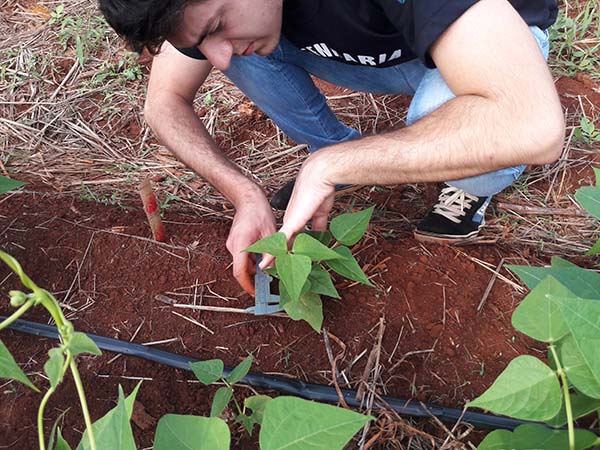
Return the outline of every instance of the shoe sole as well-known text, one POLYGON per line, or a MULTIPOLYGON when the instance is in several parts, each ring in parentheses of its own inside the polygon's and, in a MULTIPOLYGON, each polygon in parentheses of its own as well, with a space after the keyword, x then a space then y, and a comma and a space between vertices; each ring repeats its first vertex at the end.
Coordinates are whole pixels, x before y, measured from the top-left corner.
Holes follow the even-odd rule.
POLYGON ((453 245, 466 242, 478 236, 480 230, 476 230, 468 234, 460 236, 448 235, 435 235, 423 233, 416 231, 413 232, 414 237, 417 241, 424 242, 429 242, 444 245, 453 245))

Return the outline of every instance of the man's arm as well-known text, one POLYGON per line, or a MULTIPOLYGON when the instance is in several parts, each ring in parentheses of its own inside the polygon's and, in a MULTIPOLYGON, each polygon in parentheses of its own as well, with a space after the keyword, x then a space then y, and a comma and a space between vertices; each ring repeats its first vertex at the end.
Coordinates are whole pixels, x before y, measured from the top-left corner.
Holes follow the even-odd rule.
POLYGON ((162 143, 175 153, 180 160, 203 177, 237 207, 248 196, 262 194, 262 190, 242 173, 230 160, 225 157, 193 110, 193 101, 196 93, 207 77, 212 67, 208 61, 188 58, 179 52, 166 41, 161 51, 154 59, 149 81, 147 98, 145 106, 145 118, 162 143))
POLYGON ((224 195, 236 207, 236 214, 226 246, 233 255, 234 275, 246 291, 252 294, 254 290, 250 275, 251 271, 249 257, 242 250, 261 238, 267 236, 275 231, 274 219, 268 202, 261 188, 241 173, 237 166, 224 156, 192 108, 195 94, 207 77, 212 67, 208 61, 191 59, 183 55, 166 41, 161 51, 154 59, 151 71, 145 108, 145 118, 162 143, 170 149, 185 164, 199 174, 224 195))
POLYGON ((326 208, 319 208, 331 194, 335 184, 392 184, 459 179, 520 164, 542 164, 552 162, 560 156, 564 134, 564 117, 551 75, 532 34, 517 12, 504 0, 482 0, 465 12, 433 45, 430 52, 442 75, 456 97, 411 126, 395 131, 337 145, 316 152, 307 159, 299 175, 284 221, 283 231, 289 236, 301 230, 311 217, 322 223, 326 208))

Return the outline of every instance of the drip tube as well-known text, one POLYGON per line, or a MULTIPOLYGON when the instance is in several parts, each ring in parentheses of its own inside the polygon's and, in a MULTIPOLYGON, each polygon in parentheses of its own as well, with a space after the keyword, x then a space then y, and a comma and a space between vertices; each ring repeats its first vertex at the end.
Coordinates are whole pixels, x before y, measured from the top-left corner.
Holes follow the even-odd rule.
MULTIPOLYGON (((384 396, 382 398, 396 413, 417 417, 429 417, 434 416, 440 420, 449 423, 454 423, 462 417, 462 421, 479 428, 512 430, 520 425, 533 423, 527 421, 468 411, 463 413, 461 409, 444 407, 433 404, 412 403, 408 400, 384 396)), ((339 403, 339 397, 334 387, 309 383, 294 379, 288 379, 251 372, 241 382, 251 386, 278 391, 279 393, 327 403, 339 403)), ((108 351, 141 358, 161 364, 180 369, 191 371, 189 364, 200 360, 138 344, 91 334, 87 334, 96 344, 100 349, 108 351)), ((42 337, 58 339, 59 337, 56 327, 23 320, 16 320, 8 328, 21 332, 42 337)), ((349 406, 360 407, 360 401, 356 400, 356 390, 346 389, 341 389, 342 395, 349 406)), ((224 375, 229 374, 232 369, 225 366, 224 375)), ((0 316, 0 323, 7 318, 0 316)))

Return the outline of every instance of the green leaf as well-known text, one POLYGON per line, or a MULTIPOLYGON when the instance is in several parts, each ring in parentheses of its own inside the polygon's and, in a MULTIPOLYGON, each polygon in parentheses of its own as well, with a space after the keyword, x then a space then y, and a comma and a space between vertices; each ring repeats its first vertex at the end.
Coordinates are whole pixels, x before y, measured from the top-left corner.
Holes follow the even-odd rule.
POLYGON ((579 391, 588 396, 596 399, 600 399, 600 380, 595 376, 588 366, 573 336, 568 336, 561 345, 561 358, 563 367, 568 379, 579 391))
POLYGON ((328 247, 333 237, 330 231, 318 231, 308 230, 303 232, 304 233, 316 239, 324 245, 328 247))
POLYGON ((210 417, 219 417, 225 408, 231 400, 233 393, 233 389, 229 387, 221 387, 216 391, 211 408, 210 417))
POLYGON ((485 439, 481 442, 477 448, 477 450, 508 450, 513 448, 512 445, 513 435, 511 431, 505 430, 495 430, 487 435, 485 439))
POLYGON ((327 271, 318 264, 314 264, 308 278, 310 282, 311 287, 310 288, 311 292, 319 294, 326 295, 330 297, 339 299, 341 298, 334 285, 332 281, 331 276, 327 271))
POLYGON ((571 262, 560 257, 554 256, 552 257, 551 258, 551 266, 556 268, 557 267, 578 268, 578 266, 571 262))
POLYGON ((356 244, 361 239, 367 228, 375 206, 373 206, 365 210, 355 213, 349 213, 340 215, 331 220, 330 229, 336 240, 343 244, 348 246, 356 244))
POLYGON ((190 363, 190 367, 199 381, 206 385, 209 385, 215 382, 221 378, 223 374, 224 365, 222 360, 218 359, 211 360, 203 361, 198 362, 190 363))
POLYGON ((287 314, 294 320, 304 320, 310 324, 315 331, 320 332, 322 326, 323 318, 322 302, 318 294, 311 292, 302 293, 297 300, 292 300, 288 298, 285 290, 280 293, 281 300, 280 302, 287 314))
POLYGON ((332 260, 325 262, 329 267, 337 273, 351 280, 357 281, 372 287, 375 287, 368 279, 364 273, 348 247, 343 246, 333 249, 338 253, 344 257, 344 259, 338 260, 332 260))
POLYGON ((496 413, 526 420, 541 421, 548 420, 557 415, 561 406, 562 392, 556 375, 551 369, 538 359, 532 356, 524 355, 514 359, 498 377, 491 387, 478 398, 467 404, 468 407, 476 407, 489 410, 496 413))
MULTIPOLYGON (((131 415, 121 386, 119 386, 119 397, 117 406, 110 411, 101 419, 92 425, 94 432, 95 441, 98 449, 136 450, 136 447, 131 427, 129 420, 131 415), (101 430, 95 425, 103 420, 101 430)), ((87 429, 77 449, 87 450, 91 448, 87 431, 87 429)), ((130 405, 133 407, 133 400, 130 405)))
MULTIPOLYGON (((542 425, 532 424, 518 426, 513 433, 513 448, 520 450, 565 450, 569 448, 568 432, 563 430, 552 430, 542 425)), ((575 430, 575 450, 583 450, 590 447, 595 441, 596 437, 593 433, 583 430, 575 430)))
POLYGON ((256 396, 249 397, 245 399, 244 404, 245 408, 252 410, 252 414, 248 415, 244 414, 239 416, 235 421, 242 423, 249 435, 252 435, 254 423, 260 425, 262 422, 266 405, 273 399, 266 395, 254 395, 256 396))
POLYGON ((62 350, 58 348, 52 348, 48 353, 50 357, 47 361, 44 366, 44 370, 50 381, 51 387, 55 387, 59 384, 61 376, 62 369, 65 359, 62 350))
POLYGON ((304 255, 309 257, 314 261, 318 261, 336 259, 340 259, 343 257, 320 242, 307 234, 301 233, 295 239, 292 252, 298 255, 304 255))
POLYGON ((279 276, 275 267, 271 267, 263 269, 263 271, 272 277, 275 278, 279 279, 279 276))
POLYGON ((18 365, 2 341, 0 339, 0 378, 12 379, 21 382, 36 392, 40 392, 37 388, 28 378, 18 365))
POLYGON ((549 298, 549 294, 573 296, 571 292, 554 278, 549 276, 538 284, 515 310, 512 316, 512 324, 516 329, 537 340, 545 342, 556 342, 566 335, 569 331, 562 317, 562 312, 561 305, 553 301, 549 298))
POLYGON ((157 427, 154 444, 154 450, 229 450, 230 446, 230 432, 226 423, 222 420, 218 418, 210 418, 187 415, 181 415, 167 414, 160 419, 157 427))
POLYGON ((561 304, 565 321, 587 366, 596 380, 600 380, 600 301, 596 300, 591 300, 574 297, 570 298, 549 296, 561 304))
POLYGON ((596 187, 600 188, 600 168, 593 168, 595 174, 596 186, 596 187))
POLYGON ((534 289, 536 285, 549 275, 554 277, 574 294, 579 297, 592 299, 595 298, 600 299, 600 274, 572 265, 572 267, 565 267, 564 265, 549 267, 540 267, 516 266, 510 265, 509 269, 519 276, 530 289, 534 289))
POLYGON ((96 355, 101 355, 101 351, 94 342, 94 341, 85 334, 80 332, 75 332, 72 337, 69 343, 68 348, 72 353, 74 357, 80 354, 85 353, 96 355))
MULTIPOLYGON (((122 426, 126 418, 129 430, 132 430, 128 422, 132 415, 134 402, 140 387, 142 383, 140 381, 129 396, 123 401, 126 415, 125 419, 123 416, 122 406, 118 405, 107 413, 101 418, 92 424, 98 449, 105 449, 120 448, 112 446, 118 442, 119 437, 114 435, 118 430, 119 424, 122 426)), ((88 431, 86 429, 76 450, 91 450, 88 437, 88 431)), ((119 385, 119 394, 122 395, 122 389, 119 385)), ((123 426, 122 431, 126 432, 127 427, 123 426)))
POLYGON ((598 240, 594 245, 586 254, 586 256, 593 256, 600 253, 600 240, 598 240))
POLYGON ((0 176, 0 195, 5 193, 23 186, 25 183, 23 182, 2 176, 0 176))
MULTIPOLYGON (((599 409, 600 407, 600 399, 594 399, 580 393, 571 393, 570 395, 573 418, 576 419, 583 417, 599 409)), ((563 403, 560 412, 554 417, 548 421, 546 423, 554 427, 559 428, 567 424, 567 418, 565 404, 563 399, 563 403)))
POLYGON ((234 384, 242 380, 248 373, 251 367, 253 360, 253 355, 251 354, 245 358, 241 363, 232 370, 226 378, 227 382, 233 385, 234 384))
POLYGON ((58 432, 56 441, 56 445, 53 450, 71 450, 71 448, 67 442, 66 442, 62 436, 60 429, 58 429, 58 432))
POLYGON ((260 253, 267 253, 272 255, 276 257, 280 257, 288 253, 286 235, 280 231, 269 236, 258 241, 243 251, 247 252, 260 253))
POLYGON ((69 408, 68 408, 62 412, 56 419, 53 424, 49 438, 47 448, 52 449, 54 450, 57 433, 57 431, 60 432, 60 428, 59 430, 58 425, 60 422, 61 424, 64 417, 69 410, 69 408))
POLYGON ((600 188, 590 186, 586 186, 581 188, 576 191, 575 198, 583 208, 596 218, 600 220, 600 188))
POLYGON ((341 408, 309 401, 298 398, 282 396, 274 399, 268 403, 265 409, 259 440, 261 450, 277 450, 281 449, 292 450, 341 450, 357 431, 363 427, 366 422, 373 418, 341 408))
POLYGON ((290 297, 293 301, 297 300, 299 296, 311 270, 312 264, 309 257, 301 255, 286 254, 276 259, 276 266, 280 279, 283 283, 290 297))

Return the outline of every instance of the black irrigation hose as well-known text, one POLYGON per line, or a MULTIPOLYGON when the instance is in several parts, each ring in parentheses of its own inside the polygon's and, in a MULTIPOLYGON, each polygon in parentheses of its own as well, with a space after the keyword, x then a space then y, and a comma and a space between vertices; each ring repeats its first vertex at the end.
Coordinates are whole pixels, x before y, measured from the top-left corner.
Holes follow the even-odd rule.
MULTIPOLYGON (((409 401, 391 397, 382 397, 385 402, 398 413, 418 417, 426 417, 435 416, 441 421, 453 423, 460 419, 477 427, 484 428, 513 430, 517 426, 531 422, 467 411, 463 414, 461 409, 443 407, 431 404, 413 404, 409 401)), ((284 394, 292 395, 322 402, 336 403, 340 400, 334 387, 309 383, 298 380, 280 378, 251 372, 242 381, 250 386, 274 390, 284 394)), ((142 345, 96 335, 88 334, 100 349, 132 356, 138 357, 176 368, 191 371, 189 363, 201 361, 196 359, 142 345)), ((23 320, 17 320, 8 327, 14 330, 42 337, 58 339, 59 335, 56 327, 23 320)), ((343 396, 349 406, 360 407, 360 402, 355 399, 356 391, 349 389, 341 389, 343 396)), ((232 369, 226 366, 225 374, 229 373, 232 369)), ((0 323, 7 318, 0 316, 0 323)))

